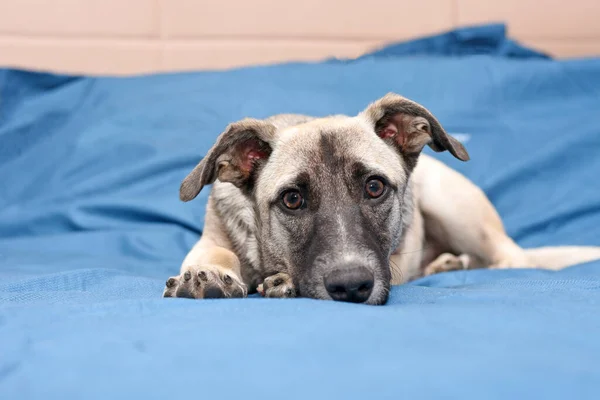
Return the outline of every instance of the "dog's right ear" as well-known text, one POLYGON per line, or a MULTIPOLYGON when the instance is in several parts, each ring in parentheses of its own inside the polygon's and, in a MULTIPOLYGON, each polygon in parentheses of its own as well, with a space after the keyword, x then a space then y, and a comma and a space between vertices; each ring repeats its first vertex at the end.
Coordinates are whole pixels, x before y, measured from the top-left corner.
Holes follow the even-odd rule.
POLYGON ((195 168, 183 181, 180 187, 180 199, 186 202, 195 198, 200 192, 204 186, 213 183, 217 178, 223 182, 229 182, 240 188, 246 187, 254 181, 257 170, 263 162, 267 160, 272 151, 271 144, 276 132, 275 126, 264 121, 253 119, 247 119, 230 124, 218 138, 215 144, 195 168))

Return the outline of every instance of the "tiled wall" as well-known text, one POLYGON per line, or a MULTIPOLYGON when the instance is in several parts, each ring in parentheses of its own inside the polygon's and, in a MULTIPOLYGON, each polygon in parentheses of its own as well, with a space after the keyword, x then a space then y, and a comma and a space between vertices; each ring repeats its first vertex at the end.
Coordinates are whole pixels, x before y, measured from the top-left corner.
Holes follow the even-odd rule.
POLYGON ((369 49, 387 42, 442 31, 455 26, 484 22, 507 22, 512 37, 561 57, 600 55, 600 0, 486 0, 64 0, 0 0, 0 66, 12 66, 77 73, 126 74, 206 68, 221 68, 252 64, 291 60, 313 60, 331 56, 345 57, 358 55, 369 49))

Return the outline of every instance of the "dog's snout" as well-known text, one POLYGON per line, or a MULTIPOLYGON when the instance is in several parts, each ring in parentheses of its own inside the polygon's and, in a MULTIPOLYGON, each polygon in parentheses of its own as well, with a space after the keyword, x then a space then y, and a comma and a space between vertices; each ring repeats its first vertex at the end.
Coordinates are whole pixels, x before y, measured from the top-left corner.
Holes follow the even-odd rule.
POLYGON ((325 277, 324 282, 327 291, 333 300, 357 303, 362 303, 368 300, 374 285, 374 278, 372 273, 365 267, 354 267, 350 268, 341 268, 335 270, 325 277))

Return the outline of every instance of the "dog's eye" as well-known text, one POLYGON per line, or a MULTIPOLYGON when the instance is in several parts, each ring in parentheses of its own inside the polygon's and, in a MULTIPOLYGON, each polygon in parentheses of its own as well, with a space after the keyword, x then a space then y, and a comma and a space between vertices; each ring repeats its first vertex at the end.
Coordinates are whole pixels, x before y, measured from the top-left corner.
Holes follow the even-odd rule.
POLYGON ((372 178, 367 181, 365 186, 365 190, 367 195, 371 198, 375 199, 380 197, 384 193, 386 185, 380 178, 372 178))
POLYGON ((290 190, 283 193, 282 200, 285 207, 291 210, 296 210, 300 208, 304 204, 304 200, 302 196, 299 191, 295 190, 290 190))

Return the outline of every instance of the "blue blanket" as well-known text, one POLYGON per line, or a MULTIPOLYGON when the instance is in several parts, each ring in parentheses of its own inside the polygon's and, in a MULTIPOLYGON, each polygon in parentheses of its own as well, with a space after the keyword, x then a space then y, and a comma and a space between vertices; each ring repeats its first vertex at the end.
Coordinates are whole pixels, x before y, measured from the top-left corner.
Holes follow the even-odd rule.
POLYGON ((160 298, 166 277, 176 274, 182 259, 201 233, 208 190, 190 204, 178 201, 178 186, 228 122, 248 116, 263 117, 284 111, 310 114, 357 113, 371 101, 392 90, 426 105, 468 148, 473 161, 461 163, 444 154, 433 154, 481 185, 501 213, 509 233, 523 246, 600 244, 600 59, 556 60, 508 40, 501 24, 463 29, 391 46, 356 59, 245 68, 223 72, 179 73, 126 78, 63 76, 16 70, 0 70, 0 399, 164 399, 168 398, 403 399, 456 398, 467 399, 558 398, 597 399, 600 392, 600 262, 594 262, 554 272, 540 270, 466 271, 441 274, 392 289, 389 305, 378 307, 302 299, 288 300, 249 299, 196 301, 160 298))

